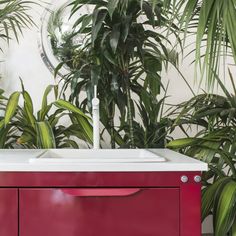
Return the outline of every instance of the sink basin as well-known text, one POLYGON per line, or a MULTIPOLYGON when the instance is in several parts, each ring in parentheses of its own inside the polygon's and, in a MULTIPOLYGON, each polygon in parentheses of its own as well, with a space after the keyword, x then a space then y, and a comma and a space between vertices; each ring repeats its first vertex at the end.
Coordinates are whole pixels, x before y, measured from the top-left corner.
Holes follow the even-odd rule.
POLYGON ((157 155, 151 151, 144 149, 100 149, 96 150, 92 149, 51 149, 42 153, 35 158, 30 158, 29 161, 31 163, 52 163, 56 164, 63 163, 67 164, 72 163, 136 163, 165 162, 166 159, 157 155))

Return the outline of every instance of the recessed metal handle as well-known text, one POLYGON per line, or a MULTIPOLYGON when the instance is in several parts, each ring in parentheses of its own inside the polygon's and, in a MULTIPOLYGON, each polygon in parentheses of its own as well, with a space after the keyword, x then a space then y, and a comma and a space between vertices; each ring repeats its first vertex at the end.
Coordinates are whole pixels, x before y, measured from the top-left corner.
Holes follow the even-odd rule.
POLYGON ((109 188, 95 188, 97 189, 89 188, 82 188, 78 189, 62 189, 61 191, 66 194, 76 197, 88 197, 107 196, 127 196, 132 195, 140 191, 140 189, 138 188, 117 188, 113 189, 109 188))

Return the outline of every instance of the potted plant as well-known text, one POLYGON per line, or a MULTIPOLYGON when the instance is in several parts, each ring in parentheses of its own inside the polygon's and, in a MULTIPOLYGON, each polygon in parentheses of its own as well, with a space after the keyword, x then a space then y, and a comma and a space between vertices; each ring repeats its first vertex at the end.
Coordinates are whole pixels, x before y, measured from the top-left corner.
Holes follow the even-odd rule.
POLYGON ((0 148, 13 148, 17 147, 26 148, 38 148, 42 149, 57 148, 79 148, 78 141, 84 141, 88 145, 92 143, 92 127, 90 123, 90 118, 79 109, 72 104, 55 96, 55 101, 49 103, 47 98, 50 92, 57 91, 57 87, 52 85, 48 86, 45 91, 42 101, 42 108, 35 114, 33 103, 29 93, 25 89, 22 82, 22 91, 17 91, 11 94, 10 98, 6 98, 3 94, 2 90, 0 100, 1 108, 4 112, 4 116, 0 118, 0 148), (24 101, 23 107, 18 104, 21 95, 24 101), (66 124, 60 121, 65 117, 69 118, 66 124))

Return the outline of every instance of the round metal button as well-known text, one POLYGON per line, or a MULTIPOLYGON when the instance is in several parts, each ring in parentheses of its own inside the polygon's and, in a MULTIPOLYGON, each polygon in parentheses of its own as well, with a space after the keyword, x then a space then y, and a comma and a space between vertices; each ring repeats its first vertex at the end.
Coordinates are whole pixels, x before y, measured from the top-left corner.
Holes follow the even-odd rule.
POLYGON ((201 182, 201 176, 197 175, 195 176, 194 177, 194 181, 197 183, 201 182))
POLYGON ((188 177, 184 175, 185 176, 181 176, 181 180, 183 183, 187 183, 188 181, 188 177))

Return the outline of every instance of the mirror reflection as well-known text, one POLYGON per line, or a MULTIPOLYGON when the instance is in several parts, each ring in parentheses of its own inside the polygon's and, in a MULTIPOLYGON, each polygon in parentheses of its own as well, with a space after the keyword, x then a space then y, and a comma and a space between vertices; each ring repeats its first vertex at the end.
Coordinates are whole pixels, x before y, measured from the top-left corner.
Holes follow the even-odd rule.
POLYGON ((40 53, 43 60, 49 70, 53 73, 57 67, 60 67, 60 71, 59 75, 64 75, 78 67, 79 59, 79 55, 78 51, 80 47, 84 44, 85 39, 83 34, 79 33, 78 30, 81 26, 80 22, 76 22, 79 17, 87 14, 91 11, 87 5, 82 7, 77 11, 75 15, 71 16, 72 6, 70 5, 71 1, 67 1, 58 1, 50 5, 50 7, 46 9, 41 20, 41 25, 39 35, 39 41, 40 53), (73 26, 77 23, 77 27, 73 26))

